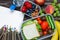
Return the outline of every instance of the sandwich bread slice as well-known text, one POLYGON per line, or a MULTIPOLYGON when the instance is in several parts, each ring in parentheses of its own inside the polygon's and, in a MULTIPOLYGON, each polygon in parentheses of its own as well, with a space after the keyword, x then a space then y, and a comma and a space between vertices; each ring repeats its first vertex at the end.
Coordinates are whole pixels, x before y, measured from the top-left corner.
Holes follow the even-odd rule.
POLYGON ((23 33, 27 40, 28 38, 28 40, 31 39, 32 39, 36 37, 39 37, 40 35, 37 29, 35 24, 34 23, 23 27, 23 33))

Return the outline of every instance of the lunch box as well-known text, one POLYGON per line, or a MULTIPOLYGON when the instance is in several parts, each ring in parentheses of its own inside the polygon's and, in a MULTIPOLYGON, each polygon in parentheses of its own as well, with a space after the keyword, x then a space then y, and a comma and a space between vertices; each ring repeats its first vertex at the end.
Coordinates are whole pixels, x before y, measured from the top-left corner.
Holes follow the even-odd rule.
MULTIPOLYGON (((23 22, 23 24, 29 20, 33 20, 39 17, 42 18, 47 16, 51 16, 53 21, 54 27, 55 27, 53 16, 52 18, 52 15, 48 14, 44 14, 44 15, 32 18, 27 20, 23 22)), ((51 37, 54 33, 55 28, 54 29, 51 34, 48 34, 40 37, 35 40, 41 40, 51 37)), ((22 26, 21 28, 21 33, 23 40, 27 40, 25 37, 22 29, 24 28, 22 26)), ((47 20, 47 22, 48 22, 48 21, 47 20)), ((50 25, 49 24, 49 26, 50 26, 50 25)), ((52 29, 51 28, 51 30, 52 30, 52 29)))
MULTIPOLYGON (((41 9, 41 7, 33 2, 29 0, 27 1, 30 2, 32 4, 36 5, 36 7, 39 11, 38 10, 38 15, 35 17, 39 16, 39 12, 41 9)), ((24 1, 20 9, 20 12, 23 6, 26 1, 24 1)), ((25 12, 24 14, 30 17, 33 17, 25 12)), ((31 12, 30 14, 32 14, 31 12)), ((34 11, 33 10, 33 12, 34 12, 34 11)))

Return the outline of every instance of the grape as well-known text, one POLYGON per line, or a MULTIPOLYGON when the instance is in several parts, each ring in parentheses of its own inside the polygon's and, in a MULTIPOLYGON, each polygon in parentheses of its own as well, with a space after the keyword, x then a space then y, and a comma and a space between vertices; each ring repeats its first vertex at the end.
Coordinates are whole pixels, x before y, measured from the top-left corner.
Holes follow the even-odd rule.
POLYGON ((58 11, 60 9, 56 8, 55 7, 55 11, 58 11))
POLYGON ((56 5, 60 8, 60 4, 56 5))
POLYGON ((54 3, 57 3, 57 0, 54 0, 54 3))
POLYGON ((56 17, 57 13, 54 13, 53 16, 56 17))

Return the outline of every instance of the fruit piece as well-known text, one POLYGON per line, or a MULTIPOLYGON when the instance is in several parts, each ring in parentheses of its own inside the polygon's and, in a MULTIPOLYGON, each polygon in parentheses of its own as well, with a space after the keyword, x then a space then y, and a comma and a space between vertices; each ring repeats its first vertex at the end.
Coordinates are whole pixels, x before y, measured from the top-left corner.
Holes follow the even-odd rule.
POLYGON ((30 12, 31 13, 34 11, 32 9, 28 9, 30 12))
POLYGON ((38 16, 38 12, 35 12, 35 11, 30 15, 33 17, 34 17, 38 16))
POLYGON ((55 7, 55 11, 58 11, 60 9, 56 8, 55 7))
POLYGON ((60 13, 57 13, 57 16, 60 17, 60 13))
POLYGON ((60 22, 59 21, 55 21, 55 23, 59 36, 59 40, 60 38, 60 22))
POLYGON ((43 5, 45 2, 45 0, 34 0, 35 3, 39 5, 43 5))
POLYGON ((53 0, 54 3, 57 3, 57 0, 53 0))
POLYGON ((36 5, 34 4, 32 4, 32 11, 34 9, 35 11, 36 5))
POLYGON ((53 16, 56 17, 57 15, 57 13, 54 13, 53 16))
POLYGON ((48 5, 45 9, 45 13, 49 14, 53 14, 54 10, 54 7, 52 5, 48 5))
POLYGON ((36 15, 34 11, 31 15, 33 17, 37 16, 36 15))
POLYGON ((29 15, 31 15, 31 13, 28 9, 26 13, 29 15))
POLYGON ((51 5, 55 6, 56 4, 55 3, 51 3, 51 5))
POLYGON ((60 8, 60 2, 57 6, 60 8))
POLYGON ((21 10, 22 12, 26 12, 27 10, 27 9, 24 5, 21 10))
POLYGON ((47 21, 43 21, 41 25, 43 31, 44 30, 45 31, 48 27, 49 26, 47 21))
POLYGON ((44 31, 43 34, 46 35, 47 35, 47 31, 44 31))
POLYGON ((30 2, 26 1, 24 4, 28 10, 29 9, 32 8, 32 4, 30 2))
POLYGON ((28 9, 26 13, 29 15, 31 15, 32 11, 33 13, 32 9, 29 9, 29 11, 28 9))
POLYGON ((58 40, 58 33, 56 29, 51 39, 52 40, 58 40))

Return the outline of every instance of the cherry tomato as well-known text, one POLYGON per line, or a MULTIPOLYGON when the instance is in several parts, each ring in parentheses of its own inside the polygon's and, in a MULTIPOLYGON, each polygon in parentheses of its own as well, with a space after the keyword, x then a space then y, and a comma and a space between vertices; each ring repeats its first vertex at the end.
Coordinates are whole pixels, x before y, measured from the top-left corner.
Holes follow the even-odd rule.
POLYGON ((51 30, 50 29, 49 25, 48 28, 45 30, 47 31, 51 30))
POLYGON ((43 21, 41 25, 43 31, 44 30, 45 31, 48 27, 48 22, 47 21, 43 21))
POLYGON ((39 16, 38 18, 36 18, 37 21, 41 20, 39 16))
POLYGON ((52 28, 48 27, 48 31, 49 30, 52 28))
POLYGON ((40 25, 42 23, 42 19, 41 21, 40 17, 36 18, 36 19, 40 25))
POLYGON ((43 34, 46 35, 47 35, 47 31, 44 31, 43 34))
POLYGON ((42 22, 43 21, 39 20, 38 23, 41 24, 42 22))

